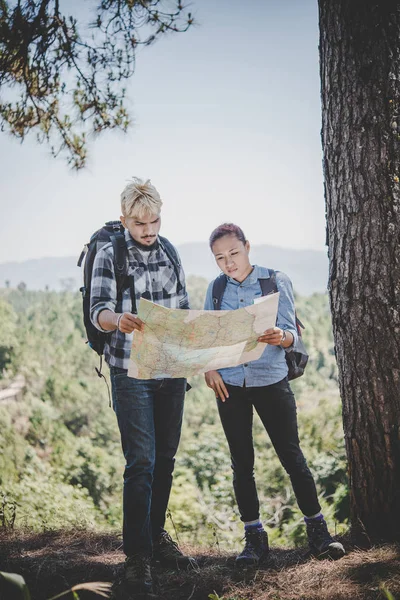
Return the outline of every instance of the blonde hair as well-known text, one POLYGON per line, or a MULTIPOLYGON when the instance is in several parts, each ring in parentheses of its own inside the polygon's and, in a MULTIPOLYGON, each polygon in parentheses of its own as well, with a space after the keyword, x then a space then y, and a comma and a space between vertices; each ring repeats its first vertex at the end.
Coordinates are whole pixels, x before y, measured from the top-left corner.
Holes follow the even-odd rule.
POLYGON ((131 181, 125 187, 121 195, 121 209, 124 217, 136 217, 141 218, 155 214, 159 214, 161 210, 162 201, 158 192, 149 180, 144 181, 134 176, 131 181))

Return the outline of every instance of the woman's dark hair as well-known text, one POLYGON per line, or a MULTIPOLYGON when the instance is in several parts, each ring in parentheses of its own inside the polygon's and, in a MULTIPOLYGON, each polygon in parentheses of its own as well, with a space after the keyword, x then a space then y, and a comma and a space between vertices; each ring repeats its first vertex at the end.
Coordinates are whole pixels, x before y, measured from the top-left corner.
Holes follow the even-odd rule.
POLYGON ((240 241, 245 244, 247 240, 242 229, 238 226, 232 223, 224 223, 217 227, 211 234, 209 240, 209 245, 211 249, 214 243, 219 239, 225 236, 232 235, 236 237, 240 241))

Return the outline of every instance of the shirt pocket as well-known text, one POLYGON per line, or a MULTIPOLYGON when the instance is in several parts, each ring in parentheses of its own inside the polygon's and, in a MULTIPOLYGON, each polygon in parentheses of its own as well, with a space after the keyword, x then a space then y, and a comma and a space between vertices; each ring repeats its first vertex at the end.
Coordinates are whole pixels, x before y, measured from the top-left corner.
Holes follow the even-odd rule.
POLYGON ((150 275, 153 279, 152 282, 152 286, 153 290, 159 292, 163 291, 170 295, 176 295, 177 291, 177 278, 174 267, 170 265, 164 266, 158 266, 158 271, 153 274, 151 272, 150 275))
POLYGON ((254 293, 253 298, 253 302, 254 304, 254 300, 258 299, 262 297, 262 293, 261 289, 259 290, 258 290, 254 293))
POLYGON ((135 293, 136 299, 140 298, 144 292, 148 289, 148 271, 141 267, 136 268, 130 268, 128 273, 128 277, 133 279, 135 293))

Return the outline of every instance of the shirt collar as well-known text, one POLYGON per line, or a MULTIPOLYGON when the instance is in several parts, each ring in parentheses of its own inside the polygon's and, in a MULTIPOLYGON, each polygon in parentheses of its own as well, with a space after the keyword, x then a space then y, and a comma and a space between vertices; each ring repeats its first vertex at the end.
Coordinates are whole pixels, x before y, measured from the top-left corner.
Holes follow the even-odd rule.
POLYGON ((227 281, 235 285, 248 286, 255 284, 259 279, 268 279, 270 276, 268 269, 264 267, 260 267, 257 265, 253 265, 253 270, 247 277, 243 282, 239 282, 232 278, 227 275, 227 281))

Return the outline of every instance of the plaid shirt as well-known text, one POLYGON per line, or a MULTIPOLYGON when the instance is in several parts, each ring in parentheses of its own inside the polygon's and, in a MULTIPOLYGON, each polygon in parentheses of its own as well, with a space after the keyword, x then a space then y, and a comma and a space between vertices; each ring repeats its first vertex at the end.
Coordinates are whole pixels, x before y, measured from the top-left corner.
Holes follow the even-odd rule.
MULTIPOLYGON (((183 269, 180 267, 179 286, 174 266, 160 243, 154 249, 146 251, 138 248, 126 228, 125 237, 127 243, 129 268, 128 275, 134 277, 135 296, 137 305, 142 297, 168 308, 189 308, 183 269)), ((98 322, 98 318, 101 311, 107 309, 117 313, 132 312, 131 292, 129 288, 123 290, 121 299, 117 300, 117 292, 113 258, 113 248, 111 242, 102 247, 97 253, 93 265, 91 288, 91 301, 90 314, 92 322, 99 331, 104 331, 98 322)), ((116 329, 111 334, 105 345, 104 352, 105 359, 109 366, 113 366, 128 369, 133 334, 125 334, 116 329)))

